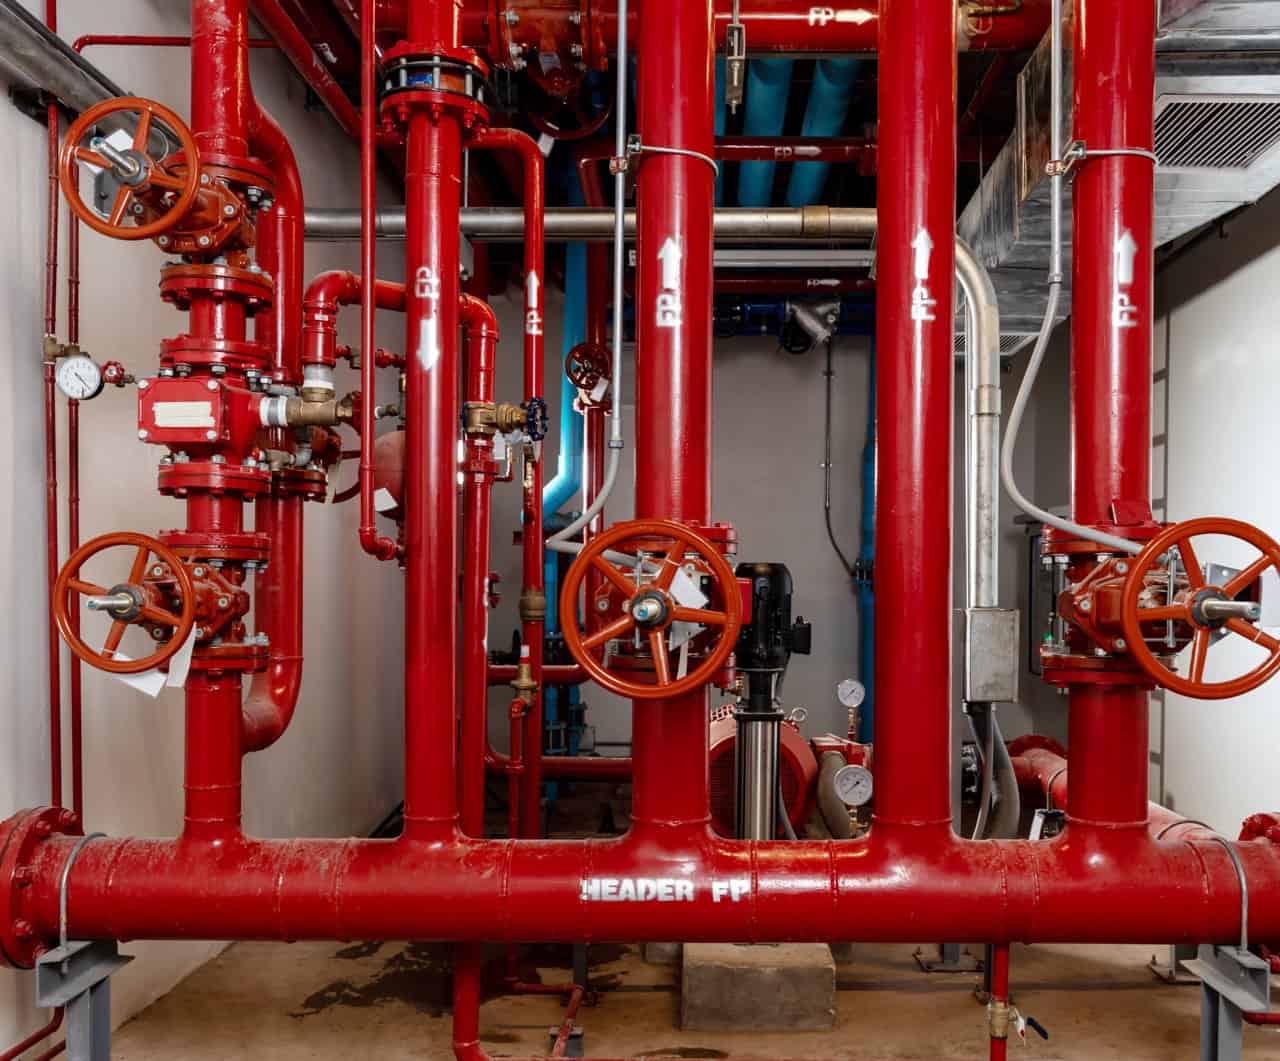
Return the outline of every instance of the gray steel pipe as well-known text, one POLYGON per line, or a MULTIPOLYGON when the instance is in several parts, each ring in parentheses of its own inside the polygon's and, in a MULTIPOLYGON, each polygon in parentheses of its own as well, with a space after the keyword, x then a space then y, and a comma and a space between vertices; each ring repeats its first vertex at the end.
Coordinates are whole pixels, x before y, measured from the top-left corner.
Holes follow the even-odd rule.
POLYGON ((736 830, 739 840, 773 840, 777 837, 779 806, 779 744, 782 713, 767 715, 738 716, 735 746, 736 795, 735 809, 736 830))
MULTIPOLYGON (((750 241, 865 240, 872 238, 877 226, 875 209, 805 207, 801 208, 720 208, 715 211, 716 242, 750 241)), ((590 208, 550 208, 545 215, 546 240, 555 242, 612 240, 614 235, 614 209, 590 208)), ((465 208, 462 213, 462 234, 470 239, 485 242, 517 241, 523 238, 524 220, 521 208, 465 208)), ((359 238, 360 218, 358 209, 308 209, 305 213, 305 229, 308 240, 353 240, 359 238)), ((378 211, 377 234, 384 238, 405 238, 405 215, 402 207, 378 211)), ((634 208, 625 212, 625 236, 634 238, 636 218, 634 208)))
POLYGON ((78 113, 106 99, 127 94, 124 90, 69 46, 28 11, 19 0, 0 0, 0 67, 12 81, 33 86, 53 95, 67 108, 78 113))

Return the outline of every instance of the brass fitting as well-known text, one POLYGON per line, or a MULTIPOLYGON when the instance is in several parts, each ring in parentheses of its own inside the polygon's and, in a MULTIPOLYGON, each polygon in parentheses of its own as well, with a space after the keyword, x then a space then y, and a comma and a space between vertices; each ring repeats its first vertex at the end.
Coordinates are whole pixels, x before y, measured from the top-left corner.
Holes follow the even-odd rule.
POLYGON ((516 675, 512 680, 511 685, 518 699, 527 704, 532 704, 538 688, 537 683, 533 680, 531 664, 526 661, 521 661, 517 667, 516 675))
POLYGON ((465 434, 491 437, 497 433, 509 433, 523 428, 526 423, 526 414, 523 407, 507 403, 479 402, 467 402, 462 409, 465 434))
POLYGON ((308 401, 300 397, 269 400, 280 404, 271 409, 271 415, 265 426, 310 427, 329 427, 352 422, 354 418, 354 395, 350 394, 341 399, 329 399, 325 401, 308 401), (282 404, 283 410, 282 423, 276 411, 282 404))
POLYGON ((991 1039, 1008 1039, 1009 1031, 1011 1020, 1011 1007, 1008 1001, 1001 1001, 993 999, 988 1002, 988 1019, 991 1039))
POLYGON ((44 362, 54 362, 61 358, 78 355, 83 352, 81 347, 74 343, 61 343, 54 335, 46 334, 43 338, 42 354, 44 362))
POLYGON ((523 588, 519 600, 519 614, 522 622, 540 622, 545 620, 547 609, 547 600, 544 591, 529 588, 523 588))

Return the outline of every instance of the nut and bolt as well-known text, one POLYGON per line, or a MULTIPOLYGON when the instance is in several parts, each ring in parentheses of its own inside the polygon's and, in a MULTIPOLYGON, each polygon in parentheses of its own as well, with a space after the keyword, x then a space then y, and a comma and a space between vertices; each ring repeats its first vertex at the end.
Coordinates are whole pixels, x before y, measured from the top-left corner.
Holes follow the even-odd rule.
POLYGON ((164 568, 161 564, 152 565, 151 574, 155 577, 162 577, 164 574, 164 568))
POLYGON ((224 455, 220 454, 214 454, 211 459, 211 463, 221 465, 226 463, 226 459, 224 455))
POLYGON ((200 247, 208 247, 212 242, 210 237, 206 235, 199 236, 198 243, 200 247))
POLYGON ((596 610, 601 613, 606 613, 609 609, 609 601, 606 597, 597 598, 596 605, 596 610))
POLYGON ((204 577, 206 573, 205 567, 201 566, 197 566, 193 568, 192 574, 196 577, 200 578, 204 577))
POLYGON ((145 429, 140 429, 137 434, 137 437, 141 440, 145 441, 149 436, 149 432, 145 429))
POLYGON ((213 441, 217 439, 217 432, 211 429, 205 432, 205 438, 209 441, 213 441))
POLYGON ((157 240, 158 244, 162 247, 167 247, 170 245, 171 241, 170 237, 166 235, 160 235, 157 240))
POLYGON ((1091 600, 1086 598, 1086 599, 1080 601, 1078 605, 1079 611, 1086 613, 1090 612, 1092 609, 1092 604, 1091 600))
POLYGON ((504 15, 506 23, 510 26, 516 26, 520 21, 520 15, 514 10, 509 8, 505 11, 504 15))
MULTIPOLYGON (((210 370, 214 376, 220 377, 225 375, 227 371, 226 365, 216 364, 211 366, 210 370)), ((211 385, 210 390, 215 389, 211 385)))
POLYGON ((225 204, 223 208, 223 215, 229 217, 233 217, 236 213, 236 207, 231 204, 225 204))
POLYGON ((1115 570, 1120 574, 1127 574, 1129 570, 1129 565, 1125 562, 1121 561, 1116 564, 1115 570))
POLYGON ((227 609, 230 605, 230 599, 225 596, 219 597, 217 602, 219 609, 227 609))
POLYGON ((218 384, 215 380, 211 380, 207 381, 206 388, 211 391, 216 391, 218 388, 218 384))
POLYGON ((1116 640, 1114 643, 1114 650, 1122 652, 1127 650, 1127 642, 1122 638, 1116 640))
POLYGON ((210 184, 210 176, 206 173, 202 173, 200 177, 200 185, 206 186, 210 184))

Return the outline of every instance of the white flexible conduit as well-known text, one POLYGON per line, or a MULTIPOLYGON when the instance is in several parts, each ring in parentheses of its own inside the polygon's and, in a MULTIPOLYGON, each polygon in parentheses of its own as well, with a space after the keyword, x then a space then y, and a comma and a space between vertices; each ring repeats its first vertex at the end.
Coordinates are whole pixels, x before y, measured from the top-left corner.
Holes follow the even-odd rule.
MULTIPOLYGON (((1114 552, 1136 554, 1143 550, 1141 544, 1080 525, 1040 508, 1019 491, 1013 472, 1013 459, 1021 423, 1049 345, 1061 296, 1063 277, 1063 174, 1056 170, 1052 177, 1051 220, 1052 248, 1046 311, 1030 361, 1011 410, 1001 453, 1001 477, 1006 492, 1016 507, 1034 519, 1074 537, 1094 542, 1114 552)), ((1062 0, 1053 0, 1051 20, 1052 45, 1051 50, 1051 154, 1054 161, 1061 160, 1063 155, 1062 112, 1063 78, 1062 0)))
MULTIPOLYGON (((626 199, 626 171, 615 165, 614 182, 613 298, 610 436, 608 440, 610 456, 604 480, 598 495, 578 518, 546 540, 546 548, 558 552, 577 555, 584 547, 584 543, 571 540, 590 525, 608 502, 617 481, 624 444, 622 420, 622 352, 624 332, 624 290, 626 199)), ((619 160, 626 158, 628 79, 627 0, 618 0, 615 103, 615 157, 619 160)), ((634 559, 623 554, 609 554, 617 561, 634 563, 634 559)))

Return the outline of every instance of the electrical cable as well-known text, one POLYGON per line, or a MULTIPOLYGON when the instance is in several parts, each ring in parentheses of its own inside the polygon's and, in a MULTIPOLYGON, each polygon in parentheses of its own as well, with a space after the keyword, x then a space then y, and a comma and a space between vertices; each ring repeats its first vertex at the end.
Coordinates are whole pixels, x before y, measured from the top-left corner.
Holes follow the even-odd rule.
POLYGON ((779 769, 777 784, 777 815, 783 832, 786 838, 791 841, 796 841, 798 837, 791 822, 789 812, 786 806, 783 790, 781 771, 779 769))
POLYGON ((839 558, 850 579, 856 579, 855 567, 849 560, 838 541, 833 528, 831 512, 832 456, 833 447, 832 440, 833 368, 833 337, 829 336, 826 341, 825 397, 824 456, 824 515, 827 534, 832 547, 839 558))

